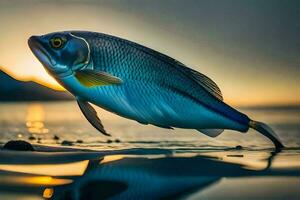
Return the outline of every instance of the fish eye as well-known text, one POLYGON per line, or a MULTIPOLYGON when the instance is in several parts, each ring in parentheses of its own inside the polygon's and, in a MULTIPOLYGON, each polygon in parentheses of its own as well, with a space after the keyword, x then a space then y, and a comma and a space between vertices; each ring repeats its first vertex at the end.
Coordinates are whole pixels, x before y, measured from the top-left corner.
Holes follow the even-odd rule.
POLYGON ((66 41, 66 39, 61 37, 52 37, 54 38, 50 39, 50 45, 55 49, 61 49, 64 45, 66 41))

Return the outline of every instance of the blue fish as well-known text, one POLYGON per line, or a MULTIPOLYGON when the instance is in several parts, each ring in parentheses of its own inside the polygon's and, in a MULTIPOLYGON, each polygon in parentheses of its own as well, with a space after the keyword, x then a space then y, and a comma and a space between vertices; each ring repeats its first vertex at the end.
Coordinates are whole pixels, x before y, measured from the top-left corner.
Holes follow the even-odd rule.
POLYGON ((225 128, 242 132, 247 132, 249 128, 255 129, 271 140, 277 149, 284 147, 278 137, 266 124, 252 120, 244 114, 231 107, 224 102, 220 89, 210 78, 186 66, 177 60, 151 49, 133 42, 113 36, 101 33, 81 31, 65 31, 30 37, 28 41, 29 47, 48 72, 63 86, 76 97, 79 106, 84 115, 91 124, 103 134, 108 135, 96 113, 90 103, 94 104, 123 117, 134 120, 143 124, 151 124, 159 127, 171 129, 175 128, 194 129, 211 137, 215 137, 222 133, 225 128))

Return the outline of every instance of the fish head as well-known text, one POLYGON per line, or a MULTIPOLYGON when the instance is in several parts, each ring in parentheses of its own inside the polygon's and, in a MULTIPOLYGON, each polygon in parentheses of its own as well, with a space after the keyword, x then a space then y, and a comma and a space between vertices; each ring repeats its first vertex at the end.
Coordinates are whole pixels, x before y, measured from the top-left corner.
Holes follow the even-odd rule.
POLYGON ((90 57, 90 50, 89 45, 85 39, 74 35, 70 32, 57 32, 39 36, 31 36, 28 40, 28 44, 30 48, 33 53, 43 65, 48 73, 55 77, 62 77, 70 75, 75 71, 83 68, 89 63, 90 57))

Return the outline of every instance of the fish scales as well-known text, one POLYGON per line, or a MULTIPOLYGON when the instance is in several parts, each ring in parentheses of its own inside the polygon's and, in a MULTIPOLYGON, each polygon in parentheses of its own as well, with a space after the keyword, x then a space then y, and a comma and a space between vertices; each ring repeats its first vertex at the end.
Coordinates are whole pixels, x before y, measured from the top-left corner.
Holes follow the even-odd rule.
MULTIPOLYGON (((246 124, 249 122, 249 118, 245 115, 228 106, 214 97, 209 93, 208 93, 198 84, 179 71, 178 69, 171 64, 155 57, 153 55, 141 50, 142 46, 135 48, 138 44, 103 34, 95 33, 77 33, 77 35, 86 39, 91 45, 91 54, 94 64, 94 69, 110 73, 124 80, 130 80, 147 83, 149 86, 139 89, 144 90, 148 90, 150 84, 153 84, 180 94, 185 98, 192 97, 191 100, 201 104, 227 117, 242 124, 246 124)), ((175 64, 182 64, 172 58, 175 64)), ((147 96, 140 95, 140 98, 146 98, 147 96)), ((164 55, 164 57, 170 58, 164 55)))

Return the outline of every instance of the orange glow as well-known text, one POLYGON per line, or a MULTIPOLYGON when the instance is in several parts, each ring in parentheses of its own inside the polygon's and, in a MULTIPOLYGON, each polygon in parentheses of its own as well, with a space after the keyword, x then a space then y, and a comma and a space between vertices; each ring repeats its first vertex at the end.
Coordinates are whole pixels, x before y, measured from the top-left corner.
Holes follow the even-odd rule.
POLYGON ((3 67, 0 66, 0 71, 2 71, 4 72, 13 78, 19 81, 27 82, 32 81, 49 88, 60 91, 65 91, 65 90, 62 86, 57 83, 56 84, 53 80, 54 83, 50 83, 36 78, 32 76, 33 77, 22 77, 14 75, 11 71, 8 70, 3 67))
POLYGON ((69 179, 63 179, 55 178, 48 176, 28 176, 24 177, 10 176, 0 176, 0 183, 8 185, 6 184, 30 185, 36 185, 49 186, 53 186, 60 185, 69 184, 73 182, 73 180, 69 179))
MULTIPOLYGON (((63 164, 43 164, 39 165, 39 164, 35 165, 29 164, 22 164, 14 165, 4 164, 0 164, 0 170, 3 170, 13 172, 17 172, 24 173, 41 175, 56 176, 79 176, 83 175, 87 167, 89 161, 85 159, 85 161, 76 162, 63 164)), ((42 179, 45 180, 47 179, 42 179)))
POLYGON ((54 192, 53 188, 46 188, 43 193, 43 197, 46 198, 51 198, 52 197, 54 192))
POLYGON ((45 114, 44 107, 40 104, 32 104, 28 106, 28 109, 26 119, 26 125, 29 132, 33 134, 42 134, 47 133, 50 131, 44 126, 45 114))
POLYGON ((67 184, 72 182, 72 180, 68 179, 61 179, 53 178, 49 176, 38 176, 34 177, 30 177, 26 179, 25 177, 24 182, 25 184, 36 185, 62 185, 67 184))

